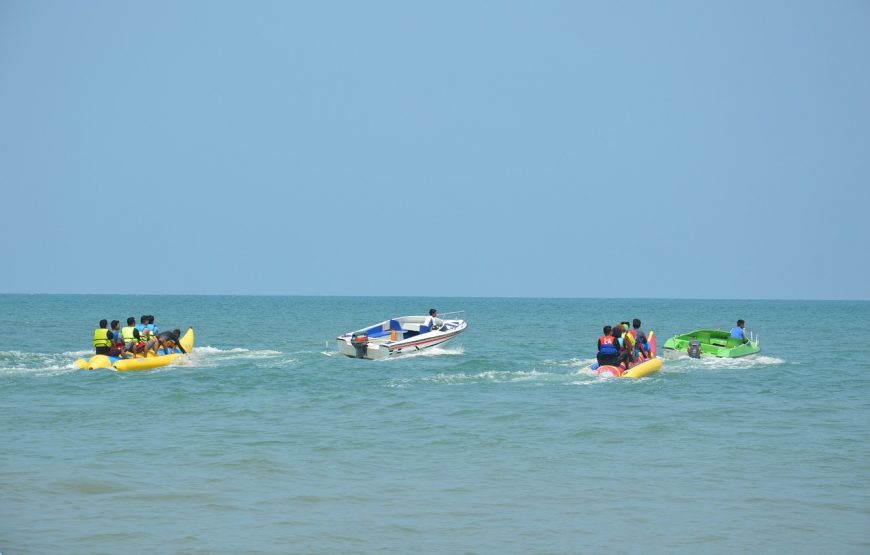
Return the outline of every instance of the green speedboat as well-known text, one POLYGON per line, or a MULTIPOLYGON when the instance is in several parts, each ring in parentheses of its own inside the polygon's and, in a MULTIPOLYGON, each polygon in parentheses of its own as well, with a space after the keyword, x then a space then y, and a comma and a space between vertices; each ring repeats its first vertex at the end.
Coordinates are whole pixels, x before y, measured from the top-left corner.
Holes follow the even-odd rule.
POLYGON ((734 358, 753 355, 761 351, 757 336, 748 333, 749 342, 743 343, 740 339, 732 338, 729 332, 718 330, 698 330, 672 337, 665 342, 663 350, 665 357, 672 358, 687 356, 689 352, 690 342, 694 340, 700 342, 700 356, 707 357, 734 358))

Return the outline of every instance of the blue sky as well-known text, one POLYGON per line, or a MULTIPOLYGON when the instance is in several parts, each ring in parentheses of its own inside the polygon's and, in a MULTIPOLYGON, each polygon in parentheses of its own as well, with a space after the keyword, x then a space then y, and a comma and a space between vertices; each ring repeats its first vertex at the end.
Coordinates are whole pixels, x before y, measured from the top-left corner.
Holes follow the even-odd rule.
POLYGON ((870 299, 870 4, 863 2, 223 2, 7 1, 0 3, 0 227, 0 292, 487 296, 870 299))

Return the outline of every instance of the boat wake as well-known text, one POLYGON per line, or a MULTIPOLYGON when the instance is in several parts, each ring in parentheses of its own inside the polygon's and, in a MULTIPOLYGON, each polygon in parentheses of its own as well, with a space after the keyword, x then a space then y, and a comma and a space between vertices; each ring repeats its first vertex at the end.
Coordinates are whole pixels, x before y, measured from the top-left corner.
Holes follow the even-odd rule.
POLYGON ((418 357, 449 356, 452 355, 464 355, 464 347, 460 346, 452 348, 444 348, 435 346, 424 350, 411 352, 397 356, 389 357, 380 361, 388 361, 405 360, 418 357))
POLYGON ((451 384, 499 383, 536 382, 551 382, 564 378, 562 374, 544 372, 535 369, 526 371, 520 370, 506 370, 502 371, 496 370, 483 371, 475 373, 441 373, 421 378, 422 382, 429 382, 451 384))
POLYGON ((687 356, 669 360, 666 364, 665 371, 674 371, 675 372, 698 369, 756 369, 786 364, 785 360, 775 357, 760 354, 745 357, 733 358, 704 357, 700 359, 694 359, 687 356))
POLYGON ((212 368, 227 365, 250 363, 267 365, 271 367, 281 367, 291 364, 296 361, 292 356, 284 352, 266 349, 260 350, 254 350, 243 348, 222 349, 210 346, 196 347, 189 356, 178 359, 176 365, 192 368, 212 368))
POLYGON ((71 373, 78 371, 74 363, 76 359, 92 355, 93 351, 88 350, 84 351, 74 351, 58 353, 32 353, 17 351, 6 351, 0 352, 0 375, 13 376, 21 375, 40 376, 53 376, 71 373))
POLYGON ((583 359, 574 357, 564 360, 545 360, 541 363, 548 366, 550 366, 573 368, 582 368, 594 363, 597 359, 583 359))

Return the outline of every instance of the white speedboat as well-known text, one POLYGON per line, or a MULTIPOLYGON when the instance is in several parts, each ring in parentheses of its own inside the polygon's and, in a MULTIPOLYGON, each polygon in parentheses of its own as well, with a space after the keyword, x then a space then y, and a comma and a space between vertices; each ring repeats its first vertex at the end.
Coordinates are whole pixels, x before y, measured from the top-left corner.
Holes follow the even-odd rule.
POLYGON ((355 331, 337 337, 337 344, 340 352, 348 357, 371 359, 381 359, 416 352, 438 346, 442 346, 466 330, 467 324, 463 319, 447 319, 435 318, 434 330, 424 324, 429 316, 404 316, 395 318, 355 331))

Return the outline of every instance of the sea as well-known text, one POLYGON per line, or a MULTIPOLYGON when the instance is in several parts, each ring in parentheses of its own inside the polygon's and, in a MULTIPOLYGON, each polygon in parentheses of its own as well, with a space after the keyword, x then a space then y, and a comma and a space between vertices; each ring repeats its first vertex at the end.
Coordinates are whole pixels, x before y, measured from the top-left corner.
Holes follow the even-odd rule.
POLYGON ((489 554, 870 553, 870 341, 863 335, 870 321, 870 302, 829 301, 352 297, 0 295, 0 552, 4 554, 395 554, 440 553, 489 554), (586 371, 603 326, 637 318, 663 342, 670 336, 700 328, 731 329, 739 317, 761 339, 761 354, 743 359, 668 359, 660 373, 638 380, 594 376, 586 371), (75 359, 89 356, 96 322, 153 313, 159 329, 195 328, 196 350, 173 366, 142 372, 76 369, 75 359), (337 354, 335 336, 396 316, 425 314, 432 307, 441 313, 461 311, 469 329, 446 347, 382 361, 357 360, 337 354))

